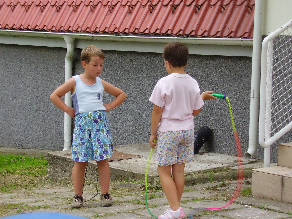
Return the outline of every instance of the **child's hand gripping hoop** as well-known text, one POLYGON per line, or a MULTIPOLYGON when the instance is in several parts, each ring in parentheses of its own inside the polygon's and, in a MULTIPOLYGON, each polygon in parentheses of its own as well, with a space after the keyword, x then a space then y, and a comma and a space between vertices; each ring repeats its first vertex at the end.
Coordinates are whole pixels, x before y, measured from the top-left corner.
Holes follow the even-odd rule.
POLYGON ((213 96, 218 98, 225 99, 226 97, 226 95, 225 94, 221 94, 213 93, 210 95, 214 95, 213 96))

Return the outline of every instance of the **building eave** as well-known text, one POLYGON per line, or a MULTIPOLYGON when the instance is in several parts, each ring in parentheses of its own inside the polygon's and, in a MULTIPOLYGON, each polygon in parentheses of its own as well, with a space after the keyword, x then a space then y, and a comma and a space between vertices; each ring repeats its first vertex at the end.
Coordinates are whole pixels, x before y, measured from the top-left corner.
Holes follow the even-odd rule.
POLYGON ((99 47, 104 50, 128 51, 143 52, 148 52, 161 53, 165 44, 170 42, 177 41, 184 43, 189 47, 190 54, 207 55, 239 56, 244 56, 251 57, 252 55, 253 39, 219 38, 187 38, 167 36, 155 36, 133 35, 121 36, 106 34, 96 34, 76 33, 54 32, 25 31, 11 30, 6 30, 0 29, 0 43, 4 44, 27 45, 36 46, 57 47, 66 48, 66 44, 63 37, 70 37, 74 38, 76 48, 83 48, 88 45, 93 44, 98 44, 99 47))

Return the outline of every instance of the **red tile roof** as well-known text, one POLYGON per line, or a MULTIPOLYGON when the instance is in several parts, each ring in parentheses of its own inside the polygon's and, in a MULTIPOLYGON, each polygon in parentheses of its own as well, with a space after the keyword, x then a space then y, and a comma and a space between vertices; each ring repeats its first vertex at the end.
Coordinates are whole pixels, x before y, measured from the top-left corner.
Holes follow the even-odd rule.
POLYGON ((189 37, 252 38, 253 34, 253 23, 255 4, 255 0, 0 0, 0 29, 17 30, 43 31, 56 32, 82 33, 99 34, 104 33, 108 34, 135 35, 160 35, 189 37))

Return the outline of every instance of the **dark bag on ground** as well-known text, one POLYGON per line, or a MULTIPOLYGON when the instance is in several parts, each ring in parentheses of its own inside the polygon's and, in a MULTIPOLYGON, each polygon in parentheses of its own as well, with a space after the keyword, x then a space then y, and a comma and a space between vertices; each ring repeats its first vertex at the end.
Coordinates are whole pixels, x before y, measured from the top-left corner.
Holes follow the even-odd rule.
POLYGON ((201 149, 204 144, 205 143, 207 142, 208 143, 207 147, 208 145, 207 151, 211 150, 211 143, 213 136, 213 131, 207 126, 203 126, 196 132, 195 133, 194 151, 194 154, 198 154, 200 149, 201 149))

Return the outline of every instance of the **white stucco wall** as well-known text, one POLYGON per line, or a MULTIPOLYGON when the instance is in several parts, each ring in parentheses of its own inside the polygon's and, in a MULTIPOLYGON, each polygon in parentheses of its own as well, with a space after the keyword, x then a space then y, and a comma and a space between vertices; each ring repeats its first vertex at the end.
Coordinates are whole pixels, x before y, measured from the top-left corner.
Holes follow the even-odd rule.
POLYGON ((274 31, 289 21, 292 20, 292 11, 291 13, 292 7, 292 0, 262 0, 264 1, 264 5, 263 24, 263 35, 267 35, 272 32, 274 31))

